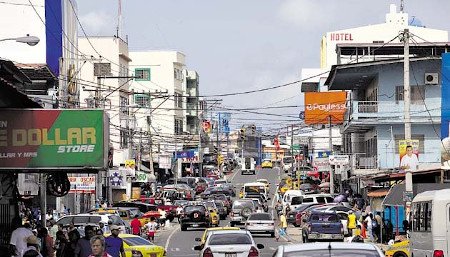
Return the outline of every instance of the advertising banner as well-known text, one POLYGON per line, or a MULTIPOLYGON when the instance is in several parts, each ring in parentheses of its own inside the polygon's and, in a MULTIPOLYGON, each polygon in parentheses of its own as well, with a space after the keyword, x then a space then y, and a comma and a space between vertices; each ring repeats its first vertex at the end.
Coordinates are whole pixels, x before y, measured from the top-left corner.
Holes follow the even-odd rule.
POLYGON ((202 126, 204 133, 210 133, 211 131, 211 122, 209 120, 205 120, 202 122, 202 126))
POLYGON ((418 167, 419 163, 418 156, 419 158, 419 140, 399 140, 399 146, 400 166, 400 170, 407 171, 416 171, 418 167))
POLYGON ((442 55, 441 88, 441 141, 442 139, 441 148, 441 165, 443 169, 450 169, 450 139, 449 135, 450 123, 450 53, 443 53, 442 55))
POLYGON ((126 169, 122 168, 117 169, 119 170, 109 170, 109 173, 110 185, 112 189, 126 189, 126 173, 127 173, 126 169))
POLYGON ((329 161, 330 165, 348 165, 349 163, 349 156, 347 155, 330 155, 329 157, 329 161))
POLYGON ((231 113, 224 112, 220 112, 218 115, 219 123, 220 132, 223 133, 227 134, 231 132, 230 131, 229 122, 231 117, 231 113))
POLYGON ((315 159, 314 157, 314 165, 317 169, 317 171, 322 172, 326 172, 330 170, 329 159, 328 157, 324 158, 320 158, 316 157, 315 159))
POLYGON ((0 110, 0 169, 80 169, 103 169, 107 168, 109 139, 109 122, 104 110, 63 110, 59 109, 45 110, 35 109, 31 110, 15 109, 0 110))
POLYGON ((95 191, 96 181, 95 176, 84 176, 80 177, 68 177, 68 178, 70 182, 70 189, 69 193, 95 193, 95 191))
POLYGON ((346 109, 346 92, 305 92, 305 123, 309 125, 316 124, 329 124, 329 117, 331 117, 331 124, 342 124, 344 120, 344 116, 346 109))
POLYGON ((171 156, 169 155, 160 155, 159 154, 158 159, 159 168, 164 169, 171 169, 171 156))

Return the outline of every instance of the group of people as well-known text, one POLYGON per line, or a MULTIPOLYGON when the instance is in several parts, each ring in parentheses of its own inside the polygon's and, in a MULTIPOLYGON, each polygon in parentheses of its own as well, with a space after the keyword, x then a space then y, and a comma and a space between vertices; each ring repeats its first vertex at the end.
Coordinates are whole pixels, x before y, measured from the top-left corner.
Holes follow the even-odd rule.
POLYGON ((60 226, 56 226, 57 230, 54 236, 51 236, 46 228, 42 226, 38 226, 34 231, 29 223, 22 224, 16 222, 17 228, 13 230, 10 241, 12 248, 12 256, 23 257, 125 257, 125 253, 123 245, 123 240, 118 236, 120 232, 120 228, 114 224, 109 227, 111 235, 104 237, 104 231, 101 227, 97 228, 89 225, 84 228, 85 236, 81 238, 79 231, 72 224, 65 230, 60 226))
POLYGON ((141 234, 146 232, 148 240, 152 241, 153 242, 155 237, 156 231, 160 228, 160 224, 157 222, 155 217, 151 217, 148 223, 144 224, 144 226, 143 227, 140 220, 139 220, 137 214, 131 222, 130 225, 132 229, 132 234, 136 235, 141 236, 141 234))
POLYGON ((393 226, 390 220, 386 220, 382 218, 379 212, 375 213, 376 214, 362 212, 357 208, 355 208, 355 211, 351 210, 348 215, 347 224, 347 228, 350 235, 349 241, 366 241, 380 243, 388 242, 392 238, 393 234, 393 226))

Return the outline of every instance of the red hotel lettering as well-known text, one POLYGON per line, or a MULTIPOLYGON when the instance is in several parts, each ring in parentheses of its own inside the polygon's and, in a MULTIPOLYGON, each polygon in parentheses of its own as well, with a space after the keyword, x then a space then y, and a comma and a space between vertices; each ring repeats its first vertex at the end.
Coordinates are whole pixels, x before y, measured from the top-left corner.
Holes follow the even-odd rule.
POLYGON ((353 41, 352 34, 350 33, 331 33, 330 36, 330 40, 333 41, 353 41))

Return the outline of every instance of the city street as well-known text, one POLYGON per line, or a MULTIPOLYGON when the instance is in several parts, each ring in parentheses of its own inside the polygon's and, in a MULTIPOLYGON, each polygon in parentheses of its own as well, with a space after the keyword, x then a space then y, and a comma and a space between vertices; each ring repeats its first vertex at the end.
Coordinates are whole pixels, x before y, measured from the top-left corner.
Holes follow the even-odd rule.
MULTIPOLYGON (((195 229, 191 228, 184 232, 180 231, 178 223, 172 222, 173 227, 167 230, 163 230, 157 238, 155 243, 162 246, 166 246, 168 256, 198 256, 198 251, 193 250, 193 247, 199 243, 195 241, 195 238, 201 237, 204 230, 203 228, 195 229)), ((268 203, 269 205, 269 212, 272 212, 273 208, 273 194, 276 189, 276 184, 279 179, 279 173, 277 168, 265 169, 257 171, 256 175, 243 175, 238 171, 232 173, 229 179, 236 187, 237 192, 244 183, 253 182, 261 178, 269 180, 271 184, 270 187, 271 198, 268 203)), ((274 252, 279 245, 293 243, 288 241, 286 237, 281 237, 278 242, 273 238, 266 234, 259 235, 253 235, 255 242, 263 244, 265 248, 261 250, 261 256, 272 256, 274 252)), ((229 220, 222 220, 220 224, 222 226, 229 226, 229 220)))

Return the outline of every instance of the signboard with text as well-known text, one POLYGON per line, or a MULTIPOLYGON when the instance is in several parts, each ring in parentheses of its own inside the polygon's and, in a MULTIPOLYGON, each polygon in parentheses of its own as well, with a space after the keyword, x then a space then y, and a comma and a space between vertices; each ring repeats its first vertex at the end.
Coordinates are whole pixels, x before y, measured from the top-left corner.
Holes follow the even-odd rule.
POLYGON ((329 164, 332 165, 348 165, 349 163, 349 156, 347 155, 330 155, 329 158, 329 164))
POLYGON ((55 109, 50 110, 30 109, 2 109, 0 113, 0 169, 56 169, 60 170, 67 169, 103 169, 107 168, 109 137, 109 122, 104 110, 67 110, 55 109))
POLYGON ((399 140, 399 146, 400 166, 400 170, 409 171, 416 171, 418 167, 419 163, 419 140, 399 140))
POLYGON ((311 125, 322 124, 327 124, 331 121, 332 124, 342 124, 344 120, 344 116, 346 109, 346 97, 347 93, 345 92, 305 92, 305 124, 311 125))
POLYGON ((95 176, 83 176, 79 177, 68 177, 68 178, 70 182, 70 189, 69 193, 95 193, 96 185, 96 181, 95 176))

